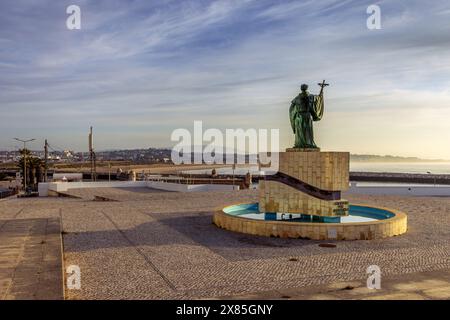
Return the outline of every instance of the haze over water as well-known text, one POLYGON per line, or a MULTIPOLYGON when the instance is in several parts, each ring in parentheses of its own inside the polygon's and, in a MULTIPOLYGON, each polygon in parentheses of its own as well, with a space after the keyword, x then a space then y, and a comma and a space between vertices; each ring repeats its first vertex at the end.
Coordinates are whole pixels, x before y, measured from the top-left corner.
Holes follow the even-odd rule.
MULTIPOLYGON (((368 162, 350 161, 350 171, 357 172, 377 172, 400 173, 412 173, 425 174, 429 172, 433 174, 450 174, 450 162, 368 162)), ((235 174, 240 175, 245 174, 249 171, 254 174, 258 173, 258 166, 250 166, 248 167, 237 167, 235 170, 235 174)), ((216 172, 219 174, 232 174, 233 172, 232 168, 228 167, 216 168, 216 172)), ((198 174, 203 173, 207 174, 211 173, 211 169, 200 169, 198 170, 187 170, 186 173, 196 173, 198 174)))
POLYGON ((358 162, 350 161, 350 171, 371 172, 380 172, 403 173, 425 173, 430 172, 433 174, 450 174, 450 162, 358 162))

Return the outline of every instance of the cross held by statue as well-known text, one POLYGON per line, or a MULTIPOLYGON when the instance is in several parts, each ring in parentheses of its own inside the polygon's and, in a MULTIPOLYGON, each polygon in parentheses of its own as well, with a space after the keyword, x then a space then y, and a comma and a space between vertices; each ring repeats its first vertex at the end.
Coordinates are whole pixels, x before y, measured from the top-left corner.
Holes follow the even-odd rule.
POLYGON ((327 83, 326 84, 324 79, 322 83, 318 83, 318 84, 323 90, 323 87, 328 86, 330 85, 327 83))

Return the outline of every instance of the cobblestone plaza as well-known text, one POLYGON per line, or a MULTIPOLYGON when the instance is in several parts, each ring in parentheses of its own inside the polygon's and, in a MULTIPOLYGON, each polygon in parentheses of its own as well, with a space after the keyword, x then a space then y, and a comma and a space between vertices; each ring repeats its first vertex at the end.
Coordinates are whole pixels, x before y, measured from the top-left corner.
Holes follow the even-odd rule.
MULTIPOLYGON (((408 216, 408 232, 403 235, 383 240, 334 242, 337 247, 320 247, 321 241, 259 237, 226 231, 211 224, 214 211, 232 203, 257 202, 257 191, 179 193, 142 189, 118 189, 100 188, 95 189, 71 190, 70 194, 79 198, 56 198, 10 199, 0 202, 0 237, 15 235, 15 244, 2 243, 0 250, 8 250, 10 265, 0 262, 1 298, 27 297, 14 282, 23 278, 14 277, 18 269, 11 261, 23 266, 27 256, 22 253, 26 248, 39 249, 41 254, 41 269, 22 269, 31 279, 52 261, 57 261, 57 251, 51 260, 39 246, 40 242, 57 243, 54 237, 55 224, 59 221, 63 240, 63 267, 78 265, 81 271, 81 290, 65 290, 65 299, 170 299, 231 297, 306 298, 334 298, 329 294, 321 294, 341 287, 356 286, 347 295, 334 297, 355 299, 376 297, 382 294, 399 298, 417 297, 430 298, 450 298, 450 218, 450 198, 379 196, 344 196, 352 203, 385 206, 406 212, 408 216), (382 273, 382 290, 368 290, 364 288, 367 277, 366 270, 369 265, 379 265, 382 273), (32 231, 49 240, 37 240, 31 247, 27 245, 33 235, 32 231), (94 196, 101 196, 112 201, 93 201, 94 196), (42 227, 25 227, 27 220, 42 227), (400 281, 397 292, 392 288, 394 281, 400 281), (419 296, 414 290, 422 290, 419 296)), ((28 289, 37 293, 42 292, 42 276, 40 281, 35 281, 28 289)), ((52 283, 61 282, 60 272, 52 283)), ((28 298, 56 298, 42 295, 28 298)), ((52 269, 54 274, 60 271, 52 269)))

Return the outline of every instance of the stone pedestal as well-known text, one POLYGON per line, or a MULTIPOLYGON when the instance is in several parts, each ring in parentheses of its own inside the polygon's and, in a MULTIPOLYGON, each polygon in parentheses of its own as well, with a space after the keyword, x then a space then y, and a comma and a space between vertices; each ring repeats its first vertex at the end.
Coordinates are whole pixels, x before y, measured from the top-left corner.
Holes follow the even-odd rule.
POLYGON ((318 148, 305 150, 291 148, 279 154, 279 172, 273 176, 267 176, 265 180, 260 180, 259 187, 259 211, 265 212, 301 213, 307 215, 336 217, 348 215, 348 201, 341 199, 341 191, 347 190, 349 186, 349 152, 320 152, 318 148))

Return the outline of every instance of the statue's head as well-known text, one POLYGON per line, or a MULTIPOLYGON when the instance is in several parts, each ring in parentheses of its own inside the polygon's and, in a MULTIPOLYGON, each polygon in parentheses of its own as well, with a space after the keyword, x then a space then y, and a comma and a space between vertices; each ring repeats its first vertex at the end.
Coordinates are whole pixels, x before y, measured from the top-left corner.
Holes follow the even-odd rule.
POLYGON ((301 91, 304 91, 302 92, 307 91, 308 87, 308 85, 306 84, 302 84, 301 87, 301 91))

